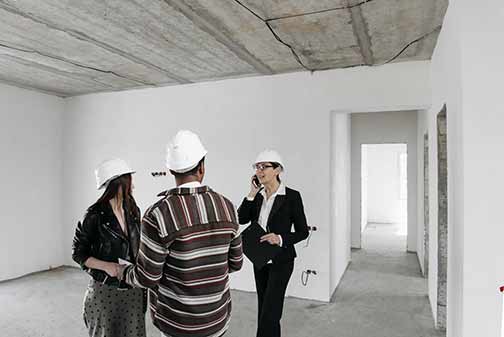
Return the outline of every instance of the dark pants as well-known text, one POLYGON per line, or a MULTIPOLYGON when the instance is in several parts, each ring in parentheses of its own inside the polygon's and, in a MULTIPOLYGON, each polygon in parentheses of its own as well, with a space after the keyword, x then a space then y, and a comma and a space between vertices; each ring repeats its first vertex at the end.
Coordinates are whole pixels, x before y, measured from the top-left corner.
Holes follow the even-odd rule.
POLYGON ((282 315, 285 294, 287 286, 293 271, 294 261, 277 264, 268 264, 261 269, 254 268, 254 272, 258 301, 258 325, 256 337, 280 337, 281 333, 280 322, 282 315))

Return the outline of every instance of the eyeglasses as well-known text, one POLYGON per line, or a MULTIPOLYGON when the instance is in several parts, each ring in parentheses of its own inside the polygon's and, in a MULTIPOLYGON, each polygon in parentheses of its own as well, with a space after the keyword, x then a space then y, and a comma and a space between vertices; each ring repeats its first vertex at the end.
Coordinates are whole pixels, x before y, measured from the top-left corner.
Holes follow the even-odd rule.
POLYGON ((255 170, 263 171, 268 168, 274 168, 274 166, 272 165, 261 164, 257 164, 253 165, 253 167, 255 170))

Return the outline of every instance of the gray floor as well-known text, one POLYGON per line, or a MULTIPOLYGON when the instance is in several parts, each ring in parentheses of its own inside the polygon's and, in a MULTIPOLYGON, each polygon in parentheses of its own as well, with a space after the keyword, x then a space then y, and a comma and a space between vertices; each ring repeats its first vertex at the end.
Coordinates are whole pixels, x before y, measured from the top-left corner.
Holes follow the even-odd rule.
MULTIPOLYGON (((335 302, 328 304, 291 298, 287 299, 282 324, 284 337, 386 337, 424 337, 443 336, 433 328, 433 321, 427 297, 426 281, 421 276, 416 255, 405 253, 405 237, 395 235, 396 226, 371 224, 367 229, 363 238, 363 249, 352 253, 352 261, 334 297, 335 302)), ((49 337, 86 336, 81 314, 83 291, 87 283, 87 274, 73 268, 60 268, 52 271, 35 274, 15 280, 0 283, 0 337, 34 337, 45 336, 49 337)), ((230 328, 226 336, 235 337, 254 337, 256 310, 255 294, 235 291, 233 295, 233 316, 230 328)), ((159 336, 148 317, 148 337, 159 336)))

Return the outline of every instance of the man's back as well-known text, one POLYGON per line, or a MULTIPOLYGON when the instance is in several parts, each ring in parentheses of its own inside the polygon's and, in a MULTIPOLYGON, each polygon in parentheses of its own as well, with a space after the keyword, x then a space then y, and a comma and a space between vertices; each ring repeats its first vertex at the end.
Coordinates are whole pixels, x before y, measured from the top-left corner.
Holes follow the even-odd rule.
POLYGON ((128 270, 126 276, 127 283, 149 288, 151 312, 154 324, 166 335, 175 337, 190 336, 221 336, 227 329, 231 308, 228 273, 241 269, 243 260, 241 243, 235 209, 231 202, 206 186, 192 188, 176 188, 160 194, 163 198, 147 210, 142 223, 142 233, 139 257, 137 261, 137 266, 128 270))

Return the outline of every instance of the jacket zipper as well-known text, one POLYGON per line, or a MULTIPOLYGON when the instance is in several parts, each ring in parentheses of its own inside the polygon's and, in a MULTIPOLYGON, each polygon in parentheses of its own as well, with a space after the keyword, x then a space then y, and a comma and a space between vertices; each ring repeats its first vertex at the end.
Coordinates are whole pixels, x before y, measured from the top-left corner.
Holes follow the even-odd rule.
POLYGON ((112 229, 105 225, 105 229, 113 236, 116 238, 118 238, 126 242, 127 244, 127 248, 126 255, 128 258, 129 259, 130 244, 128 240, 125 238, 121 236, 114 231, 112 229))
POLYGON ((110 228, 108 226, 104 225, 103 227, 113 236, 116 238, 117 238, 127 241, 124 237, 121 236, 110 228))

